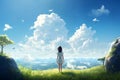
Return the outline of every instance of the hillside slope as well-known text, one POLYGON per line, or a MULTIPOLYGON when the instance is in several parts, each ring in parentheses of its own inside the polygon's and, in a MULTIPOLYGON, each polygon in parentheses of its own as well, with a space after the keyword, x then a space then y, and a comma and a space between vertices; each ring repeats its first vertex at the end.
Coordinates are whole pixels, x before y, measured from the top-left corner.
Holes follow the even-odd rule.
POLYGON ((97 66, 95 67, 83 70, 71 70, 63 69, 63 72, 61 73, 59 73, 57 69, 45 70, 41 71, 43 70, 40 71, 36 70, 33 70, 35 71, 21 67, 20 68, 21 71, 23 75, 25 80, 120 80, 120 73, 116 73, 112 74, 113 73, 107 73, 104 68, 103 66, 97 66))
POLYGON ((77 70, 63 69, 63 72, 61 73, 58 72, 58 69, 41 70, 33 70, 26 68, 25 68, 21 66, 17 67, 16 62, 11 58, 6 57, 4 56, 0 56, 0 80, 120 80, 120 72, 118 73, 107 73, 105 70, 104 66, 98 66, 82 70, 77 70))
POLYGON ((14 60, 14 59, 8 57, 3 55, 0 55, 0 80, 23 80, 22 75, 15 61, 14 60))

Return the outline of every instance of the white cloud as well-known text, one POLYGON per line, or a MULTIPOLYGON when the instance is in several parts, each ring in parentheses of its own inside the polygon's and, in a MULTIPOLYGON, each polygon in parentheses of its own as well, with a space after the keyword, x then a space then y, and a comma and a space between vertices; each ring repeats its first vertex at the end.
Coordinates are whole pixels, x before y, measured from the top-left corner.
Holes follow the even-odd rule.
POLYGON ((70 59, 72 60, 67 61, 66 68, 73 69, 77 68, 76 67, 76 61, 74 59, 70 59))
POLYGON ((102 42, 95 39, 94 36, 96 32, 96 31, 91 28, 92 27, 87 27, 87 26, 86 24, 82 24, 79 29, 77 29, 75 33, 69 38, 68 42, 70 46, 71 50, 67 52, 70 53, 71 53, 71 55, 79 57, 98 57, 102 56, 102 58, 105 54, 105 51, 109 50, 108 49, 108 43, 102 42))
POLYGON ((76 65, 77 61, 73 59, 69 60, 68 59, 66 66, 66 68, 71 69, 81 69, 79 70, 84 69, 88 68, 86 67, 88 66, 82 66, 84 65, 80 66, 76 65))
POLYGON ((100 16, 105 14, 109 14, 110 12, 108 9, 107 10, 103 4, 100 9, 94 9, 92 10, 92 14, 96 16, 100 16))
POLYGON ((32 26, 33 31, 33 35, 29 37, 28 38, 27 42, 24 43, 26 44, 22 44, 22 43, 18 45, 25 49, 25 51, 28 51, 25 53, 31 53, 29 54, 35 53, 39 55, 45 56, 48 57, 46 56, 51 56, 55 55, 53 56, 57 55, 54 53, 58 52, 54 50, 56 50, 56 46, 57 47, 60 45, 65 45, 62 43, 65 43, 68 31, 65 26, 65 24, 64 20, 59 17, 61 16, 56 15, 58 14, 53 13, 49 14, 42 14, 38 16, 36 21, 34 23, 33 28, 32 26), (29 51, 30 50, 32 51, 29 51))
POLYGON ((87 66, 77 66, 76 69, 81 69, 79 70, 86 69, 87 69, 87 66))
POLYGON ((96 18, 95 18, 91 21, 96 22, 98 22, 101 21, 96 18))
POLYGON ((51 41, 56 40, 58 38, 65 38, 66 37, 68 32, 65 26, 65 24, 64 20, 60 18, 57 14, 53 13, 49 14, 51 15, 45 14, 39 15, 37 19, 34 23, 34 28, 33 26, 34 30, 33 37, 32 38, 39 40, 43 40, 47 43, 51 41))
POLYGON ((8 24, 5 24, 4 30, 2 31, 7 31, 8 30, 13 28, 8 24))
POLYGON ((53 9, 50 9, 49 12, 53 12, 53 9))
POLYGON ((74 51, 74 52, 79 53, 79 50, 88 46, 89 46, 89 45, 93 40, 93 36, 96 32, 94 29, 93 31, 91 27, 88 28, 86 25, 87 24, 82 24, 78 30, 76 30, 76 32, 72 35, 74 36, 70 37, 68 41, 70 45, 74 51))
POLYGON ((99 55, 104 55, 100 53, 104 53, 106 50, 106 44, 100 43, 102 42, 97 42, 94 37, 96 31, 91 28, 92 27, 87 27, 87 25, 86 24, 82 24, 75 32, 71 37, 68 37, 68 31, 65 25, 66 24, 64 20, 58 15, 55 13, 52 13, 48 14, 41 14, 38 16, 36 22, 35 20, 33 27, 32 25, 33 32, 32 36, 26 36, 25 41, 26 42, 19 43, 19 50, 17 51, 11 52, 14 54, 21 54, 22 51, 22 54, 29 54, 33 57, 56 57, 57 49, 57 48, 60 44, 63 48, 65 58, 66 57, 93 57, 93 54, 95 57, 99 55))

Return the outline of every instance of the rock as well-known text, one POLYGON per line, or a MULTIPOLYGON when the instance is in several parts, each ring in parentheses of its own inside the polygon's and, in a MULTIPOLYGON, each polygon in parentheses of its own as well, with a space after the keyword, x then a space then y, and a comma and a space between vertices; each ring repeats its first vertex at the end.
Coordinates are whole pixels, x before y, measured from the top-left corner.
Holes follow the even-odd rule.
POLYGON ((6 57, 7 56, 1 56, 0 54, 0 80, 23 80, 22 77, 22 76, 19 69, 18 68, 16 62, 15 63, 14 59, 6 57))
POLYGON ((105 67, 108 72, 120 72, 120 38, 118 39, 116 39, 113 43, 108 54, 105 58, 105 67))

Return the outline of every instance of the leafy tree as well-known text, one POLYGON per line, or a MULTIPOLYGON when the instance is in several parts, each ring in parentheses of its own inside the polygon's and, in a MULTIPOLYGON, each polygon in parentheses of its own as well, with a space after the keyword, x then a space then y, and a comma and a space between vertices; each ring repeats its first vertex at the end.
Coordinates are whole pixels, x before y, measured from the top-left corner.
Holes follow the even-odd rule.
POLYGON ((104 66, 105 57, 101 58, 99 58, 98 61, 101 61, 103 64, 104 66))
POLYGON ((7 35, 0 35, 0 42, 1 50, 1 54, 3 54, 3 50, 4 46, 15 43, 13 41, 9 39, 7 35))

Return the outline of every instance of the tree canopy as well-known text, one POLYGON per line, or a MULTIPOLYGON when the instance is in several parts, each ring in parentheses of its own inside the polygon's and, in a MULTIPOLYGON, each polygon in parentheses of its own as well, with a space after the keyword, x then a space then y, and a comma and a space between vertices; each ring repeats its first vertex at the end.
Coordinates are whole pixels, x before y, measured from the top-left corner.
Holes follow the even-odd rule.
POLYGON ((98 61, 104 62, 103 63, 104 66, 105 57, 101 57, 103 58, 99 58, 98 61))
POLYGON ((0 43, 1 49, 1 53, 3 53, 3 50, 4 46, 15 43, 13 41, 9 39, 7 35, 0 35, 0 43))

